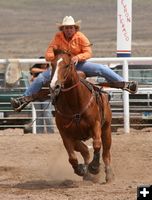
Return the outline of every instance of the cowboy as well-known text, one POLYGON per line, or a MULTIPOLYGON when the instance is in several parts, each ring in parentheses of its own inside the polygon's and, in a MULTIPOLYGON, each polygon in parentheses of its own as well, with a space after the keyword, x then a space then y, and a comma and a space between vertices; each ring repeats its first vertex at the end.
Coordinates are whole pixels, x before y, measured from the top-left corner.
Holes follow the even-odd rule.
MULTIPOLYGON (((45 57, 47 61, 52 62, 55 58, 54 51, 52 50, 56 49, 60 49, 69 52, 72 56, 71 63, 72 61, 75 65, 76 69, 85 73, 87 77, 97 76, 101 76, 105 78, 108 82, 124 82, 124 86, 120 89, 126 90, 131 93, 136 93, 137 89, 137 83, 132 81, 133 82, 125 82, 123 78, 116 73, 110 68, 108 66, 96 63, 93 63, 86 60, 92 57, 92 53, 91 44, 87 37, 81 32, 80 31, 80 26, 81 22, 80 20, 76 22, 75 21, 72 16, 66 16, 65 18, 64 16, 62 23, 58 23, 59 32, 56 33, 56 34, 50 43, 46 51, 45 57)), ((31 96, 36 93, 40 91, 42 87, 46 82, 50 81, 51 74, 50 67, 48 70, 42 73, 38 76, 36 80, 34 80, 27 90, 25 92, 23 96, 24 97, 14 98, 11 99, 11 103, 13 107, 16 111, 21 111, 21 109, 27 105, 30 100, 31 102, 31 96)))

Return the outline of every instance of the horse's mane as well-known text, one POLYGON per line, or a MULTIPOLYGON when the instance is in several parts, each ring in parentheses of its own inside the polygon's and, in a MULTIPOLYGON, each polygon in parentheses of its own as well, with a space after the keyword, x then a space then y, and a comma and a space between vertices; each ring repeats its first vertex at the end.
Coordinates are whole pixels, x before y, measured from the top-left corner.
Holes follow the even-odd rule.
POLYGON ((60 49, 53 49, 55 56, 62 54, 69 54, 70 56, 70 53, 68 51, 60 49))

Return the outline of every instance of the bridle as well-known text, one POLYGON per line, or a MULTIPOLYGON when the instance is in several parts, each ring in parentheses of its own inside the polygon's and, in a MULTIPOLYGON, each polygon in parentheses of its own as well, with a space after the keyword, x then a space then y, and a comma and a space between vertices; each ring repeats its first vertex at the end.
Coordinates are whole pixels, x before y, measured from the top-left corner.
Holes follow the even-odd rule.
POLYGON ((74 69, 72 69, 72 64, 71 62, 68 66, 68 72, 64 80, 61 84, 61 91, 63 92, 67 92, 74 88, 78 86, 80 82, 80 79, 79 76, 77 80, 76 83, 69 87, 66 87, 65 89, 64 84, 69 76, 70 71, 74 69))
POLYGON ((79 75, 76 82, 76 83, 69 87, 64 88, 66 87, 64 85, 68 78, 71 71, 71 70, 75 70, 73 68, 73 64, 71 62, 71 60, 69 64, 65 65, 65 68, 67 68, 67 72, 65 77, 64 75, 64 79, 60 81, 59 80, 56 86, 56 88, 58 88, 59 89, 60 87, 60 91, 65 92, 67 92, 74 88, 78 86, 80 82, 80 80, 79 75))

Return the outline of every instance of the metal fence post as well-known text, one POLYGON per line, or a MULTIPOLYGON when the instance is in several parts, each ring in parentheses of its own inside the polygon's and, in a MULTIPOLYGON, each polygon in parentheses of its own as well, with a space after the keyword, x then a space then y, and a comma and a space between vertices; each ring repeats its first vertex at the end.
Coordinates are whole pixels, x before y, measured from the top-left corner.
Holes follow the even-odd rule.
MULTIPOLYGON (((130 125, 129 110, 129 93, 127 91, 123 91, 123 100, 124 116, 124 131, 125 133, 129 133, 130 131, 130 125)), ((124 59, 123 66, 123 76, 125 81, 128 81, 128 63, 126 59, 124 59)))
POLYGON ((36 111, 34 105, 34 103, 32 103, 32 120, 33 124, 32 129, 33 134, 36 134, 36 111))

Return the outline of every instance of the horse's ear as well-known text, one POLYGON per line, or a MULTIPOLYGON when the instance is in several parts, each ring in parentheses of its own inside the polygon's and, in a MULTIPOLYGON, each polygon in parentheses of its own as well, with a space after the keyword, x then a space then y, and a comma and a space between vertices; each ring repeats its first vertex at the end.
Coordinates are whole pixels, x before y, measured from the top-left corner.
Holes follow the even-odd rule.
POLYGON ((71 56, 71 53, 69 51, 58 49, 53 49, 54 55, 56 56, 62 54, 66 54, 70 56, 71 56))

